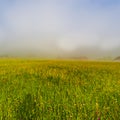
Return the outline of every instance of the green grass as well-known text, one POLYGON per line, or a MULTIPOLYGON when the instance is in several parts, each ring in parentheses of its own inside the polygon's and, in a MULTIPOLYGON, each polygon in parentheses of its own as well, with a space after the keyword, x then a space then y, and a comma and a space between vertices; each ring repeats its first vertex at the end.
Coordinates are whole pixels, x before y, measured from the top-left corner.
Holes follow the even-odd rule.
POLYGON ((96 120, 100 119, 101 120, 120 120, 120 63, 114 62, 95 62, 69 61, 41 60, 31 60, 9 59, 1 59, 0 62, 0 120, 96 120))

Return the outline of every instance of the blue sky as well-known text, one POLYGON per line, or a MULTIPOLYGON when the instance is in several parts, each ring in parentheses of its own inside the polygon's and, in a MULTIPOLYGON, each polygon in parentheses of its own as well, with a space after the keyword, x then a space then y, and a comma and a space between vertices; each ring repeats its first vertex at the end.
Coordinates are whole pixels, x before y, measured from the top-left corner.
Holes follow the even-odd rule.
POLYGON ((119 54, 120 42, 120 0, 50 0, 35 0, 37 1, 29 0, 0 0, 0 49, 1 53, 12 53, 13 51, 24 52, 35 52, 39 53, 40 52, 52 54, 57 54, 57 52, 66 51, 70 52, 75 50, 79 48, 85 48, 86 50, 90 48, 98 48, 101 54, 106 51, 106 56, 108 52, 110 56, 115 54, 115 55, 119 54), (115 53, 117 50, 117 54, 115 53))

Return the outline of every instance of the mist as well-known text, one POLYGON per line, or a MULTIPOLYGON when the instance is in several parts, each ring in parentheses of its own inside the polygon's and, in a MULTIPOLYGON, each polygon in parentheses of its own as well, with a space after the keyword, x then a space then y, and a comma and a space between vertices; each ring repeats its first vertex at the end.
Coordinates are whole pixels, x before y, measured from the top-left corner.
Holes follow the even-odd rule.
POLYGON ((98 1, 94 0, 64 0, 38 0, 34 1, 30 0, 20 0, 22 1, 14 0, 11 2, 8 0, 0 0, 0 55, 23 56, 37 56, 45 58, 48 57, 56 58, 57 57, 63 57, 67 56, 69 57, 84 56, 93 57, 112 56, 116 56, 120 55, 120 15, 119 17, 120 11, 120 2, 117 0, 111 1, 113 0, 102 0, 98 1))

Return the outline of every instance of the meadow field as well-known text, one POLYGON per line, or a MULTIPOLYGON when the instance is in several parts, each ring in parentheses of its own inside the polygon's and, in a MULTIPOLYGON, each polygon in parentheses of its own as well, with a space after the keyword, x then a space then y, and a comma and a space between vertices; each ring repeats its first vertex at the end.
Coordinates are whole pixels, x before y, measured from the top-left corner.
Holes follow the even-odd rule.
POLYGON ((0 120, 120 120, 120 62, 104 62, 69 60, 50 60, 16 59, 0 59, 0 120))

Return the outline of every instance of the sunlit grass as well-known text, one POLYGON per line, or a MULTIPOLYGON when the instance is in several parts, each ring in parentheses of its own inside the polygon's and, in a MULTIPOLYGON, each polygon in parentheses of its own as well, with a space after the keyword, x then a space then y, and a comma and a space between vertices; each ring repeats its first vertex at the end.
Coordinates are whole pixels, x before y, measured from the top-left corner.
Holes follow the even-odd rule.
POLYGON ((30 60, 24 59, 26 60, 18 59, 1 59, 0 62, 0 119, 3 120, 32 120, 30 119, 37 120, 99 120, 97 119, 104 120, 120 120, 120 63, 108 62, 88 62, 77 61, 43 60, 30 60))

